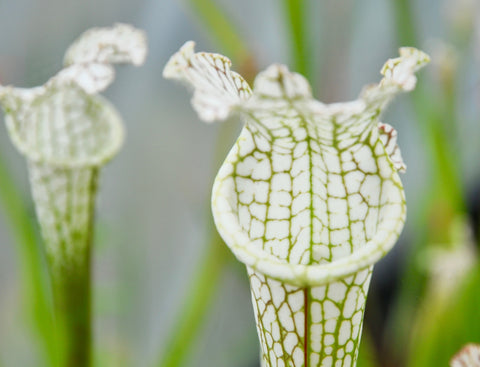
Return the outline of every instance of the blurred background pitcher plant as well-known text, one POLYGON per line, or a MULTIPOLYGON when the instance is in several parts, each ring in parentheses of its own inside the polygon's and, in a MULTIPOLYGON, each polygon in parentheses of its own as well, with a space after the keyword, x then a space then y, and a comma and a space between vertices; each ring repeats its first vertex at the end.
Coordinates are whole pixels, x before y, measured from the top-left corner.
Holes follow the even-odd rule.
POLYGON ((5 119, 12 141, 18 150, 27 158, 29 177, 37 215, 45 245, 51 279, 54 304, 55 349, 52 366, 84 367, 90 365, 91 331, 91 263, 95 200, 100 168, 116 154, 123 141, 123 129, 120 117, 112 105, 96 93, 106 88, 114 79, 113 63, 131 63, 137 65, 143 64, 146 54, 146 39, 142 32, 128 25, 118 24, 112 28, 92 29, 83 34, 68 50, 65 56, 65 68, 42 86, 28 89, 0 86, 0 103, 5 113, 5 119))

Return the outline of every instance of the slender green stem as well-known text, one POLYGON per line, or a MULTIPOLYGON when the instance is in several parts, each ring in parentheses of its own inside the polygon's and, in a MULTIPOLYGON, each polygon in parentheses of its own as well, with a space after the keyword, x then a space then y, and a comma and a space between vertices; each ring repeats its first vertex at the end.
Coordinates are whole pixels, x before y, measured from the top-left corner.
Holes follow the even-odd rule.
POLYGON ((290 32, 291 44, 292 48, 291 53, 294 69, 305 76, 308 80, 312 80, 311 63, 310 65, 311 55, 309 55, 309 48, 307 42, 307 36, 306 32, 308 28, 308 15, 306 11, 306 0, 284 0, 284 9, 286 14, 286 18, 290 32))
POLYGON ((92 168, 88 190, 89 198, 86 210, 89 219, 88 227, 81 230, 87 231, 85 235, 81 234, 73 235, 68 238, 75 243, 64 246, 76 250, 74 256, 67 251, 59 250, 53 254, 49 254, 49 261, 54 300, 56 334, 57 338, 58 367, 89 367, 91 363, 91 341, 92 337, 91 320, 91 255, 93 232, 95 200, 97 190, 98 170, 92 168))
POLYGON ((90 366, 90 357, 91 353, 90 348, 91 341, 90 304, 90 260, 85 258, 86 263, 82 266, 69 268, 64 268, 62 272, 52 275, 55 305, 55 316, 59 357, 59 366, 72 367, 85 367, 90 366))
POLYGON ((90 261, 90 255, 88 252, 84 259, 85 263, 80 266, 65 267, 60 271, 52 275, 52 281, 54 294, 55 316, 59 364, 60 367, 86 367, 90 366, 91 350, 90 346, 91 342, 91 318, 90 261))
POLYGON ((240 63, 245 61, 249 56, 248 47, 244 42, 238 31, 234 26, 234 24, 223 11, 214 0, 188 0, 189 5, 196 15, 225 54, 240 63))
POLYGON ((393 0, 392 4, 393 6, 393 14, 395 18, 396 34, 397 39, 401 46, 419 47, 417 40, 416 21, 415 21, 409 0, 393 0))
MULTIPOLYGON (((53 322, 47 271, 44 262, 45 256, 41 247, 39 238, 37 234, 34 214, 28 210, 21 193, 13 179, 8 167, 0 154, 0 175, 1 179, 0 192, 0 200, 10 224, 19 255, 21 274, 24 303, 27 308, 28 318, 34 326, 44 357, 47 361, 45 365, 52 365, 54 358, 54 338, 52 330, 53 322)), ((37 365, 41 365, 40 360, 37 365)))
POLYGON ((216 231, 211 230, 213 237, 209 242, 208 248, 202 260, 196 276, 188 291, 188 294, 183 306, 180 311, 180 316, 171 334, 165 349, 166 353, 155 366, 162 367, 175 367, 182 366, 185 362, 200 330, 210 305, 216 292, 226 260, 226 247, 216 231))
MULTIPOLYGON (((211 220, 208 230, 208 245, 207 250, 199 264, 200 264, 192 283, 189 289, 177 322, 174 327, 173 331, 169 335, 169 340, 167 346, 164 350, 164 354, 155 365, 159 367, 178 367, 184 364, 200 331, 220 282, 223 269, 231 257, 228 249, 219 235, 211 220)), ((215 166, 219 165, 232 138, 236 131, 235 124, 222 124, 219 129, 214 158, 215 166)), ((208 208, 208 218, 212 217, 208 208)))
POLYGON ((433 185, 438 187, 439 193, 448 204, 452 213, 461 213, 465 211, 465 206, 457 156, 454 152, 453 140, 447 130, 447 124, 452 122, 444 119, 455 115, 453 110, 446 110, 449 105, 444 105, 445 108, 440 108, 436 102, 432 100, 431 94, 426 91, 424 87, 420 87, 418 94, 413 97, 415 111, 423 129, 424 136, 427 140, 428 145, 430 149, 431 163, 435 176, 435 181, 433 185))
MULTIPOLYGON (((447 200, 452 209, 457 212, 464 210, 464 201, 458 163, 455 157, 453 143, 448 130, 449 124, 454 124, 454 103, 440 103, 432 97, 433 93, 430 93, 423 85, 419 85, 414 92, 410 96, 417 116, 425 138, 430 151, 430 160, 435 176, 436 176, 432 183, 440 189, 439 194, 447 196, 442 199, 447 200)), ((410 0, 393 0, 395 21, 399 43, 403 45, 416 46, 418 44, 415 27, 416 22, 414 18, 410 0)))
MULTIPOLYGON (((208 234, 208 247, 189 289, 183 306, 179 313, 179 317, 169 337, 164 353, 154 366, 160 367, 178 367, 184 364, 199 333, 219 284, 224 266, 228 262, 229 252, 211 222, 208 234)), ((247 46, 242 37, 227 16, 214 0, 188 0, 189 5, 222 50, 235 62, 247 79, 251 79, 256 73, 256 69, 247 46)), ((216 167, 223 158, 225 151, 230 147, 229 143, 232 139, 235 124, 223 124, 220 128, 216 151, 214 157, 216 167)))
MULTIPOLYGON (((403 284, 397 303, 394 324, 397 339, 394 344, 401 345, 402 355, 396 356, 401 360, 408 357, 408 348, 411 344, 411 326, 406 325, 405 320, 413 320, 418 309, 418 304, 427 286, 427 277, 416 265, 419 253, 430 243, 449 244, 450 238, 451 222, 460 214, 464 213, 465 205, 459 168, 453 140, 455 119, 455 101, 448 98, 451 90, 442 91, 446 98, 437 98, 430 88, 425 87, 425 83, 420 83, 410 96, 427 149, 432 175, 429 185, 428 199, 420 207, 422 211, 416 218, 414 222, 416 238, 409 258, 403 284)), ((418 46, 418 40, 411 0, 392 0, 397 39, 402 46, 418 46)))

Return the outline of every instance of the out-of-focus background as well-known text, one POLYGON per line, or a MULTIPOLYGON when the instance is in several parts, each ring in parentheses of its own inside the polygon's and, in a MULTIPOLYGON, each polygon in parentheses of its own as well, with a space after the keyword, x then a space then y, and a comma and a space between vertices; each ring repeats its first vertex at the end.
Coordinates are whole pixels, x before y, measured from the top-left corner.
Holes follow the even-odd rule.
MULTIPOLYGON (((446 366, 450 357, 466 342, 480 342, 480 274, 477 255, 480 204, 480 4, 475 0, 338 0, 334 1, 176 0, 0 0, 0 83, 28 87, 42 84, 60 69, 67 46, 86 29, 125 21, 147 31, 150 52, 144 67, 118 67, 116 81, 105 93, 124 117, 127 133, 126 145, 102 173, 98 203, 94 260, 95 366, 258 367, 259 351, 246 273, 215 235, 209 208, 210 189, 216 172, 241 127, 237 120, 209 125, 200 122, 190 105, 190 94, 183 87, 162 78, 162 70, 168 59, 186 40, 196 40, 198 50, 224 53, 233 60, 233 68, 249 78, 273 62, 283 63, 310 78, 315 96, 325 103, 356 98, 363 85, 380 80, 379 69, 388 58, 397 56, 399 46, 417 46, 431 55, 432 63, 420 74, 416 92, 396 99, 382 119, 398 129, 400 147, 409 170, 403 176, 408 205, 408 220, 398 245, 376 268, 368 302, 359 366, 446 366)), ((24 160, 8 140, 5 124, 0 123, 0 367, 45 366, 43 336, 48 302, 45 271, 24 160)))

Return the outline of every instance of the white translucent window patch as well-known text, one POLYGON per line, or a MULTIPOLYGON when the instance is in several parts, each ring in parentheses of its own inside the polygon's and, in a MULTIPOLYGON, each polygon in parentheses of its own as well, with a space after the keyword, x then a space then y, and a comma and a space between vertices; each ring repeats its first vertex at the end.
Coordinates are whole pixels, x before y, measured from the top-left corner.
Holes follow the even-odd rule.
POLYGON ((480 367, 480 345, 471 343, 465 346, 451 359, 450 363, 450 367, 480 367))
POLYGON ((256 77, 252 93, 240 76, 230 71, 230 61, 221 55, 193 52, 193 43, 187 43, 167 64, 163 75, 188 82, 194 89, 193 104, 200 117, 207 122, 224 119, 234 110, 240 112, 246 122, 239 138, 227 157, 215 180, 212 196, 212 209, 216 225, 222 237, 238 259, 248 266, 259 336, 262 346, 262 362, 264 366, 354 365, 357 357, 364 307, 373 264, 386 254, 396 242, 404 224, 406 211, 404 193, 398 172, 405 169, 396 140, 396 131, 390 126, 379 122, 381 113, 396 94, 413 89, 416 82, 415 72, 428 62, 428 56, 414 48, 401 48, 399 58, 388 60, 381 71, 384 77, 378 84, 367 87, 355 101, 327 105, 313 99, 309 84, 300 74, 290 72, 284 65, 272 65, 256 77))

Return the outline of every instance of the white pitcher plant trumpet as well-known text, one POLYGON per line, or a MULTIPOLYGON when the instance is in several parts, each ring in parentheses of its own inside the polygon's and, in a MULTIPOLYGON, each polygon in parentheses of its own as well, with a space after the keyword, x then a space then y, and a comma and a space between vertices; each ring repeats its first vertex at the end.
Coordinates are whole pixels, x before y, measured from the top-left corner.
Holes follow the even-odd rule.
POLYGON ((114 78, 113 63, 143 64, 146 54, 146 39, 143 32, 125 24, 118 24, 111 28, 95 28, 84 33, 68 50, 65 56, 65 68, 41 86, 28 89, 0 85, 0 103, 5 113, 5 119, 12 142, 27 159, 32 192, 49 262, 53 286, 58 329, 65 334, 65 354, 60 365, 83 366, 88 365, 90 329, 89 317, 90 287, 90 253, 94 206, 99 169, 117 153, 123 141, 123 126, 116 109, 105 99, 96 93, 107 88, 114 78))
POLYGON ((406 210, 404 191, 397 172, 406 170, 396 140, 396 132, 391 126, 380 122, 380 114, 397 93, 412 90, 416 83, 415 72, 430 60, 426 54, 413 48, 400 48, 400 58, 388 60, 381 71, 384 77, 379 84, 367 86, 356 101, 326 105, 312 98, 310 87, 305 78, 281 65, 272 65, 257 76, 252 90, 241 76, 230 70, 230 60, 220 54, 194 53, 194 42, 187 42, 170 60, 164 70, 164 77, 182 80, 194 87, 192 104, 202 120, 209 122, 225 119, 236 111, 245 119, 245 126, 215 179, 212 197, 212 210, 217 229, 236 257, 246 265, 249 274, 258 334, 261 345, 263 366, 354 366, 357 358, 367 292, 374 264, 390 250, 397 240, 405 222, 406 210))

